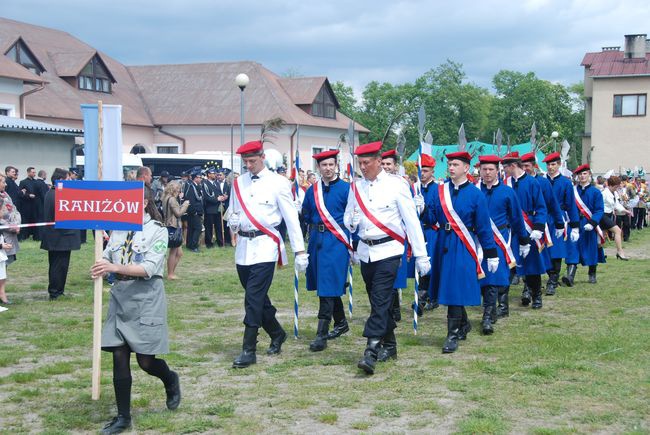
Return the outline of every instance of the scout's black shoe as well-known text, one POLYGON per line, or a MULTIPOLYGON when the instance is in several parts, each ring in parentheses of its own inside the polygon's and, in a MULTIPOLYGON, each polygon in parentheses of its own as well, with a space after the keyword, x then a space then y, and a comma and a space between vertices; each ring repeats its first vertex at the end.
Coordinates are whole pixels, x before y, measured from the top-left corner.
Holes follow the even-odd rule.
POLYGON ((497 318, 509 317, 509 287, 500 287, 498 291, 498 307, 496 313, 497 318))
POLYGON ((597 282, 596 276, 597 266, 589 266, 588 275, 588 282, 591 284, 596 284, 597 282))
POLYGON ((531 293, 529 288, 525 283, 524 285, 524 290, 522 291, 521 302, 522 306, 529 306, 532 300, 531 293))
POLYGON ((257 342, 258 328, 246 326, 244 333, 242 352, 233 362, 233 368, 245 368, 256 363, 256 346, 257 342))
POLYGON ((358 362, 357 367, 362 370, 366 373, 371 375, 374 374, 375 366, 377 361, 378 351, 380 343, 380 339, 376 338, 368 338, 367 345, 366 349, 365 349, 363 358, 358 362))
POLYGON ((329 340, 337 338, 345 333, 349 331, 349 326, 347 321, 344 316, 344 318, 343 319, 339 321, 334 323, 334 325, 333 330, 328 333, 327 335, 327 339, 329 340))
POLYGON ((456 351, 458 347, 458 341, 460 338, 459 336, 462 320, 461 318, 448 318, 448 333, 445 341, 442 348, 442 353, 452 353, 456 351))
POLYGON ((102 435, 116 434, 121 433, 131 427, 131 417, 129 416, 117 415, 119 416, 114 417, 110 422, 105 425, 101 432, 102 435))
POLYGON ((282 329, 280 334, 274 338, 272 336, 272 340, 268 350, 267 351, 267 355, 276 355, 281 353, 281 348, 282 344, 286 341, 287 337, 286 332, 282 329))
POLYGON ((550 273, 549 274, 549 279, 546 286, 546 295, 551 296, 555 295, 556 294, 556 290, 559 284, 558 280, 559 276, 556 272, 552 272, 550 273))
POLYGON ((567 265, 567 269, 566 276, 562 277, 562 282, 568 287, 572 287, 574 283, 574 280, 577 269, 577 265, 573 264, 569 264, 571 265, 567 265))
POLYGON ((533 293, 531 309, 541 309, 542 307, 542 294, 541 289, 533 293))
POLYGON ((169 410, 176 410, 179 406, 181 399, 181 393, 179 377, 177 373, 172 371, 173 380, 170 385, 165 387, 166 393, 166 405, 169 410))
POLYGON ((315 340, 311 342, 309 347, 310 351, 316 352, 323 351, 327 346, 327 338, 328 334, 329 320, 319 319, 317 331, 317 335, 315 340))
POLYGON ((482 334, 486 335, 490 335, 494 332, 493 323, 493 317, 496 310, 494 306, 489 306, 484 308, 484 311, 481 325, 482 327, 482 334))
POLYGON ((378 353, 377 360, 380 362, 384 362, 390 359, 395 359, 397 356, 397 344, 395 335, 393 330, 384 337, 382 345, 378 353))

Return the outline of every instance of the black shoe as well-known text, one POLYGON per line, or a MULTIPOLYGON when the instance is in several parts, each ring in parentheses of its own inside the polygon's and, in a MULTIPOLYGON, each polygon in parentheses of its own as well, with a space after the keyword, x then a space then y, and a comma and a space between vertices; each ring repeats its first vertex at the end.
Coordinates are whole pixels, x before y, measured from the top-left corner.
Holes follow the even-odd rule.
POLYGON ((375 366, 377 361, 377 357, 380 343, 380 339, 376 338, 368 338, 367 346, 364 352, 363 358, 358 362, 357 367, 360 369, 364 370, 365 373, 370 375, 374 374, 375 366))
POLYGON ((267 351, 267 355, 276 355, 281 353, 281 348, 282 344, 286 341, 287 337, 286 333, 282 328, 281 332, 282 333, 275 338, 272 338, 272 340, 268 350, 267 351))
POLYGON ((256 351, 248 351, 244 350, 234 361, 232 367, 235 368, 245 368, 251 365, 256 364, 256 351))
POLYGON ((466 340, 468 334, 472 329, 471 323, 468 319, 463 319, 461 326, 459 330, 459 334, 458 335, 460 340, 466 340))
POLYGON ((496 317, 498 318, 509 317, 509 287, 503 288, 503 287, 498 290, 498 307, 496 311, 496 317))
POLYGON ((595 273, 593 274, 589 274, 588 278, 588 282, 591 284, 597 284, 596 274, 595 273))
POLYGON ((459 334, 462 320, 461 318, 448 318, 448 333, 442 348, 442 353, 452 353, 456 351, 458 347, 459 334))
POLYGON ((377 360, 380 362, 384 362, 390 359, 396 359, 397 355, 397 344, 395 335, 393 330, 384 337, 383 342, 377 356, 377 360))
POLYGON ((481 325, 482 327, 482 334, 486 335, 490 335, 494 333, 493 322, 493 317, 495 317, 494 313, 496 310, 494 306, 489 306, 484 308, 484 311, 481 325))
POLYGON ((428 301, 425 306, 423 310, 427 311, 433 310, 439 307, 439 303, 436 301, 428 301))
POLYGON ((344 317, 341 321, 334 323, 334 326, 332 331, 328 333, 327 338, 329 340, 337 338, 345 333, 349 331, 349 326, 347 321, 344 317))
POLYGON ((555 295, 556 293, 557 287, 559 286, 558 277, 559 279, 559 274, 555 272, 550 272, 549 275, 549 279, 546 286, 546 295, 551 296, 555 295))
POLYGON ((532 298, 531 295, 530 290, 527 285, 524 285, 524 290, 522 291, 521 302, 522 306, 528 306, 531 302, 532 298))
POLYGON ((538 292, 533 295, 531 308, 534 309, 541 309, 542 307, 542 299, 541 288, 538 292))
POLYGON ((166 392, 166 405, 169 410, 176 410, 179 406, 181 399, 181 395, 180 382, 179 377, 177 373, 172 371, 173 380, 170 386, 165 388, 166 392))
POLYGON ((123 432, 131 427, 131 417, 129 416, 117 415, 119 416, 114 417, 110 422, 105 425, 101 432, 102 435, 117 434, 123 432))
POLYGON ((572 287, 574 283, 575 276, 577 269, 577 265, 573 264, 569 264, 568 266, 567 264, 567 269, 566 276, 562 277, 562 283, 568 287, 572 287))
POLYGON ((245 368, 256 363, 256 346, 257 342, 258 328, 246 326, 244 333, 242 352, 233 362, 233 368, 245 368))
POLYGON ((328 334, 329 320, 319 319, 317 331, 317 335, 315 340, 311 342, 309 347, 310 351, 317 352, 322 351, 327 348, 327 338, 328 334))
POLYGON ((616 255, 617 260, 618 259, 624 261, 629 261, 629 258, 623 256, 618 253, 616 255))

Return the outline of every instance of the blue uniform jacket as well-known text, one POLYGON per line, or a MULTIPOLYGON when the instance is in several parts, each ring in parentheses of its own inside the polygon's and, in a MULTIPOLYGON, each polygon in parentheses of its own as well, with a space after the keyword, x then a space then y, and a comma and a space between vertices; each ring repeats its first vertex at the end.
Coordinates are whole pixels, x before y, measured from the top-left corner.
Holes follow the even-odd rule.
MULTIPOLYGON (((549 177, 547 173, 546 177, 549 182, 553 190, 553 192, 565 219, 569 224, 569 228, 578 228, 579 224, 579 216, 575 201, 573 186, 569 178, 559 175, 554 178, 549 177)), ((567 253, 568 245, 571 243, 569 239, 560 238, 556 238, 554 233, 552 234, 553 246, 548 250, 552 259, 567 258, 567 253)))
POLYGON ((592 218, 588 220, 581 213, 580 218, 580 237, 578 241, 578 249, 580 256, 580 263, 584 266, 591 266, 606 262, 603 250, 599 245, 598 235, 596 229, 604 213, 604 206, 602 194, 595 186, 590 184, 584 187, 582 186, 577 186, 577 191, 584 204, 588 207, 592 214, 592 218), (584 226, 589 223, 595 228, 591 231, 585 231, 584 226))

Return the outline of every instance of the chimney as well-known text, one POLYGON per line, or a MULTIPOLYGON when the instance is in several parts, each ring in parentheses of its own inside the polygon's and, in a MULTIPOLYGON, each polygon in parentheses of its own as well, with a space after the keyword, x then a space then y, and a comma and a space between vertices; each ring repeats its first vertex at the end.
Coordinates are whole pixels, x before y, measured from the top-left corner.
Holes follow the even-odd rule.
POLYGON ((632 34, 630 35, 625 35, 625 46, 624 57, 627 59, 641 58, 645 58, 646 50, 646 34, 632 34))
POLYGON ((650 53, 650 39, 646 39, 646 53, 650 53))

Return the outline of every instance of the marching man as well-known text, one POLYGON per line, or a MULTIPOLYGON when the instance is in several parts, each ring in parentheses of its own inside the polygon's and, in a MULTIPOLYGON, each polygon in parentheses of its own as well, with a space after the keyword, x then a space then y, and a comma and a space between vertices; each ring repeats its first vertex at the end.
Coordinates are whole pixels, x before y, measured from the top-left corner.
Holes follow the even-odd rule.
POLYGON ((404 250, 404 244, 407 237, 416 260, 416 271, 423 276, 430 272, 430 261, 427 255, 425 244, 415 205, 407 183, 399 176, 386 173, 382 168, 380 155, 381 141, 358 146, 355 152, 363 178, 351 185, 344 217, 345 226, 352 232, 357 231, 360 239, 356 252, 371 305, 371 312, 365 324, 363 336, 367 338, 367 346, 362 357, 357 366, 368 374, 374 374, 376 362, 395 358, 397 354, 397 345, 394 331, 396 324, 391 314, 393 299, 393 285, 404 250))
POLYGON ((271 343, 267 355, 279 354, 287 335, 275 316, 276 310, 268 296, 268 291, 272 282, 276 263, 281 266, 288 264, 284 242, 277 228, 283 219, 286 223, 292 249, 295 253, 295 267, 299 273, 306 271, 308 264, 308 255, 305 251, 303 238, 296 208, 287 179, 268 170, 264 164, 263 141, 252 141, 241 146, 237 149, 248 172, 234 179, 230 198, 229 209, 232 213, 228 221, 229 228, 238 235, 235 256, 236 267, 240 281, 245 290, 245 308, 243 348, 242 353, 234 360, 233 367, 244 368, 256 363, 256 347, 258 331, 260 327, 271 337, 271 343))
POLYGON ((310 345, 310 351, 321 351, 325 349, 329 338, 336 338, 349 330, 341 297, 345 294, 349 262, 352 249, 349 232, 343 224, 343 218, 347 203, 350 185, 338 177, 337 149, 319 153, 312 156, 317 162, 321 179, 307 189, 302 206, 302 215, 309 227, 309 239, 308 252, 311 260, 307 269, 307 290, 316 291, 319 299, 318 325, 316 338, 310 345), (329 323, 334 317, 334 327, 332 332, 328 334, 329 323))

